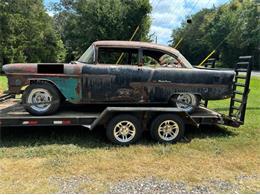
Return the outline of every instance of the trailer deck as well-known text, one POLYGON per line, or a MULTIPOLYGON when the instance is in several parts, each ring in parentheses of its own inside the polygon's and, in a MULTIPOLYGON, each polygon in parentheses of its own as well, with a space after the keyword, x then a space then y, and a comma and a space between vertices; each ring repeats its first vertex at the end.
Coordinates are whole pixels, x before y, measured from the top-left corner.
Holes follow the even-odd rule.
POLYGON ((228 118, 223 118, 222 114, 204 107, 199 107, 194 113, 190 114, 184 112, 176 108, 172 107, 132 107, 126 106, 122 107, 116 106, 118 107, 92 107, 88 108, 71 106, 72 105, 65 105, 57 114, 48 116, 33 116, 26 112, 23 107, 19 100, 15 99, 11 99, 1 103, 0 106, 0 124, 2 127, 11 126, 46 126, 55 125, 59 126, 70 125, 75 125, 84 126, 92 130, 98 123, 100 121, 112 113, 116 113, 143 112, 152 112, 156 113, 160 112, 167 113, 179 113, 185 116, 192 123, 197 126, 201 124, 224 124, 224 121, 228 118))

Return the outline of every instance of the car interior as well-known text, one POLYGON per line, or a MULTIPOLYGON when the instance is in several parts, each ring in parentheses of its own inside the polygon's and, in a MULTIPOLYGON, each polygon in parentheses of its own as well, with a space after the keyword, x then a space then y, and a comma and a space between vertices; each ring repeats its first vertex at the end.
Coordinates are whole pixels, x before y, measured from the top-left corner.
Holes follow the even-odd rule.
POLYGON ((98 64, 111 64, 130 65, 147 66, 155 68, 157 67, 178 68, 182 68, 184 67, 180 61, 175 57, 158 50, 146 49, 125 48, 103 47, 99 47, 98 50, 98 64))

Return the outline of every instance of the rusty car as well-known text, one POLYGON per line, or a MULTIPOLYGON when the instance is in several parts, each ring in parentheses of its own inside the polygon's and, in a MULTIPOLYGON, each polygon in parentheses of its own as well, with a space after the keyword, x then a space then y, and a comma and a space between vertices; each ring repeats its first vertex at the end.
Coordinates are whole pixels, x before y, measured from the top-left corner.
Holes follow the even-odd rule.
POLYGON ((235 75, 234 71, 227 71, 200 69, 193 67, 185 57, 177 50, 171 47, 146 42, 124 41, 95 41, 78 60, 70 63, 30 63, 24 64, 20 63, 3 65, 3 70, 8 78, 9 93, 16 94, 22 94, 22 102, 26 110, 33 115, 49 115, 54 113, 58 110, 62 103, 66 101, 75 104, 110 104, 155 105, 168 105, 179 108, 187 112, 192 112, 198 107, 200 100, 216 100, 228 98, 232 95, 233 80, 235 75))

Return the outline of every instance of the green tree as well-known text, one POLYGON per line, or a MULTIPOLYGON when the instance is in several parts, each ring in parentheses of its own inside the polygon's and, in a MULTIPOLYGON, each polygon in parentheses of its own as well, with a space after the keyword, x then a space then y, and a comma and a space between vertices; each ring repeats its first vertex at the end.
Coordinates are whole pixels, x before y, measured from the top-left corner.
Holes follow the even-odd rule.
POLYGON ((21 0, 17 1, 9 0, 0 0, 0 5, 0 64, 3 64, 17 62, 53 62, 63 60, 65 55, 65 50, 59 34, 55 31, 54 26, 53 19, 47 14, 43 4, 42 0, 21 0))
POLYGON ((210 9, 205 9, 195 14, 192 18, 192 24, 190 24, 182 23, 181 27, 177 29, 174 29, 172 35, 173 41, 172 46, 174 46, 182 37, 184 41, 181 41, 177 49, 179 49, 185 57, 189 59, 189 61, 193 64, 198 64, 203 57, 208 54, 211 49, 212 49, 208 42, 208 40, 204 38, 208 29, 206 25, 208 20, 209 20, 213 17, 209 14, 213 11, 210 9))
MULTIPOLYGON (((178 48, 193 64, 199 64, 211 51, 217 47, 217 52, 212 56, 221 59, 222 66, 232 68, 240 55, 254 55, 255 59, 255 64, 259 64, 259 50, 260 30, 259 19, 257 16, 256 4, 252 0, 233 0, 229 3, 221 6, 217 8, 205 9, 193 15, 193 23, 190 25, 183 24, 181 28, 174 30, 172 36, 173 46, 182 36, 184 40, 178 48)), ((255 68, 260 68, 256 66, 255 68)))
POLYGON ((100 40, 129 40, 139 23, 141 26, 133 40, 146 40, 149 31, 150 23, 150 19, 148 15, 151 11, 151 7, 148 0, 71 0, 62 0, 53 7, 56 12, 54 17, 57 25, 56 25, 61 34, 67 50, 68 51, 67 60, 73 60, 81 55, 89 46, 93 41, 100 40))

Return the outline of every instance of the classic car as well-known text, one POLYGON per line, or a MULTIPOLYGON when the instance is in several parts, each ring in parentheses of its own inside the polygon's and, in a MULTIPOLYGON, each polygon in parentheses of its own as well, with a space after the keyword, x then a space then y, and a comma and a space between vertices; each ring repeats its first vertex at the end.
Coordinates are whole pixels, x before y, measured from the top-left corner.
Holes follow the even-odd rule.
POLYGON ((194 111, 199 104, 201 99, 208 100, 215 100, 229 98, 232 94, 232 86, 235 73, 231 71, 210 70, 194 68, 179 51, 173 48, 161 45, 145 42, 123 41, 97 41, 92 44, 78 60, 70 63, 60 63, 8 64, 3 66, 3 70, 8 77, 9 93, 18 94, 22 94, 22 102, 26 110, 33 115, 49 115, 55 113, 63 102, 67 101, 74 104, 112 104, 159 105, 165 105, 174 106, 188 112, 194 111))

